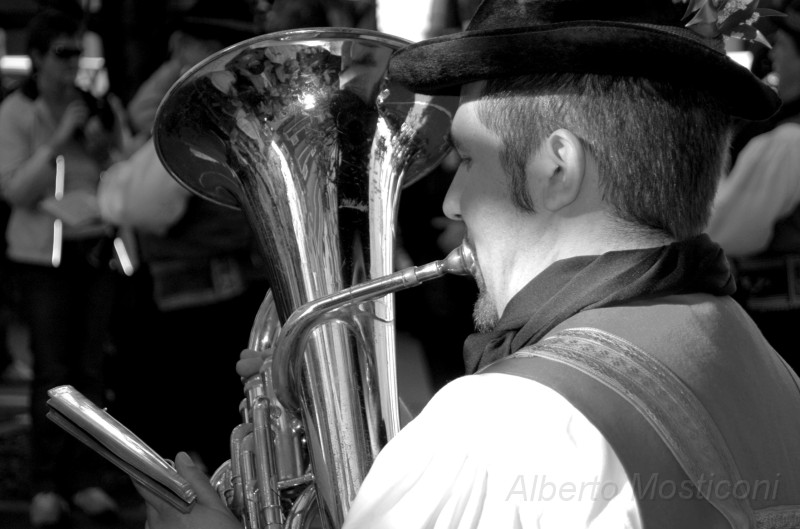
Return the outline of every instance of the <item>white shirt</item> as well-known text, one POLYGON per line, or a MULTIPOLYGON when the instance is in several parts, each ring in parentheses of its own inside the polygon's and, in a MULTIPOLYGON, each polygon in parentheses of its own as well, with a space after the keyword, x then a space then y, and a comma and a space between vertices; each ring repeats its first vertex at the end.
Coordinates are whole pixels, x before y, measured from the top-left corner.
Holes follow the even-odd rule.
POLYGON ((603 436, 583 415, 558 393, 532 380, 507 374, 492 373, 462 377, 447 385, 434 396, 418 417, 408 424, 380 453, 362 485, 346 519, 343 529, 459 529, 576 528, 607 529, 640 528, 641 524, 632 487, 617 456, 603 436))
POLYGON ((721 180, 714 203, 714 207, 707 231, 708 235, 723 248, 727 255, 738 257, 749 256, 765 250, 772 238, 775 223, 792 212, 800 202, 800 124, 786 123, 773 130, 753 138, 740 153, 729 175, 721 180))
POLYGON ((178 181, 172 178, 159 159, 152 138, 127 159, 117 163, 108 169, 100 184, 98 191, 98 201, 101 217, 107 222, 120 226, 133 228, 157 234, 163 234, 182 217, 186 210, 190 194, 178 181))

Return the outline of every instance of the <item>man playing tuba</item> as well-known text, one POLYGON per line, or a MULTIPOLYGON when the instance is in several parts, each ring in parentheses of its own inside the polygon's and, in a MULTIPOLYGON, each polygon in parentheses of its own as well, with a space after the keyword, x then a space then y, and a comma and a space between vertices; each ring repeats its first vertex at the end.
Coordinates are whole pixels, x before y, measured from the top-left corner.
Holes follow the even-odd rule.
MULTIPOLYGON (((483 0, 466 31, 415 43, 394 54, 388 75, 417 92, 461 91, 450 135, 462 162, 443 204, 447 217, 464 222, 479 265, 476 333, 464 344, 468 375, 448 384, 379 454, 348 513, 344 528, 533 527, 797 527, 800 523, 800 382, 731 297, 735 288, 724 253, 703 232, 718 178, 726 162, 733 118, 766 119, 781 103, 770 89, 724 54, 723 33, 758 38, 753 26, 758 1, 630 0, 483 0)), ((198 491, 198 503, 184 516, 145 491, 150 529, 240 527, 187 456, 179 454, 176 467, 198 491)), ((248 353, 237 367, 241 376, 251 375, 259 361, 248 353)))

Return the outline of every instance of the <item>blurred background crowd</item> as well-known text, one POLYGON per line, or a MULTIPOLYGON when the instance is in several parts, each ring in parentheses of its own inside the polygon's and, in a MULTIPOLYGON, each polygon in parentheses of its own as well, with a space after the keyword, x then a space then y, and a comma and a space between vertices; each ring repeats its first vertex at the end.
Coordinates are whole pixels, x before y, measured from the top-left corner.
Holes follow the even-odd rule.
MULTIPOLYGON (((76 514, 95 521, 109 521, 119 513, 119 491, 109 480, 116 472, 46 418, 48 388, 70 383, 94 402, 104 407, 163 455, 186 449, 210 471, 229 458, 228 433, 241 421, 238 408, 243 389, 233 367, 241 349, 246 346, 253 319, 268 288, 260 255, 243 214, 197 198, 175 182, 159 162, 150 136, 157 108, 167 91, 183 73, 213 52, 256 35, 294 28, 331 26, 379 30, 377 4, 362 0, 252 0, 100 1, 56 0, 0 4, 0 57, 2 61, 2 103, 0 107, 0 193, 2 208, 2 331, 0 369, 5 384, 23 384, 29 393, 24 464, 13 495, 29 500, 29 522, 38 528, 63 524, 76 514)), ((398 296, 401 363, 415 363, 414 386, 406 397, 412 408, 419 408, 438 386, 462 373, 460 343, 471 330, 470 311, 471 283, 465 278, 449 278, 439 284, 398 296)), ((459 230, 443 218, 440 206, 452 169, 443 165, 438 178, 414 185, 402 202, 398 267, 437 260, 461 241, 459 230)), ((385 4, 384 21, 406 23, 386 32, 412 39, 459 28, 467 5, 419 4, 422 9, 409 18, 408 6, 385 4)))
MULTIPOLYGON (((241 398, 241 384, 233 368, 268 286, 249 227, 241 214, 198 199, 176 184, 159 164, 150 136, 156 109, 168 89, 187 69, 218 50, 261 33, 304 27, 336 26, 377 30, 413 41, 462 29, 478 4, 471 0, 0 0, 0 226, 4 235, 0 240, 0 375, 5 384, 20 383, 30 387, 30 476, 20 476, 30 497, 30 522, 37 527, 61 523, 71 508, 98 519, 116 513, 117 501, 94 469, 107 470, 44 418, 47 388, 70 383, 105 407, 165 456, 188 449, 211 470, 227 458, 227 435, 240 420, 235 405, 241 398)), ((756 23, 773 47, 730 41, 728 51, 781 93, 785 107, 771 122, 741 123, 732 142, 730 173, 723 176, 708 233, 724 247, 739 278, 738 299, 754 316, 772 344, 797 368, 795 339, 786 339, 800 316, 800 4, 786 0, 761 0, 759 6, 784 11, 788 16, 764 18, 756 23)), ((472 331, 471 312, 476 289, 467 278, 449 277, 397 295, 398 326, 404 340, 419 350, 425 382, 417 399, 420 405, 440 386, 463 373, 461 342, 472 331)), ((458 161, 449 157, 428 177, 403 191, 398 220, 398 268, 437 260, 461 241, 460 227, 442 216, 441 203, 458 161)))

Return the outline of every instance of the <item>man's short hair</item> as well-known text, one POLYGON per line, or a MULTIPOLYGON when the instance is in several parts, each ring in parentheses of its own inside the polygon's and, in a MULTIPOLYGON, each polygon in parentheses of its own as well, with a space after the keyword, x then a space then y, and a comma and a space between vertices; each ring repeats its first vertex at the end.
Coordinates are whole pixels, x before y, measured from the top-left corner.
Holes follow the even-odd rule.
POLYGON ((562 127, 574 133, 597 162, 602 195, 612 213, 627 224, 666 233, 679 240, 698 234, 705 228, 719 177, 727 167, 732 121, 715 98, 705 93, 664 82, 641 78, 586 74, 558 73, 488 80, 478 106, 478 116, 481 122, 501 138, 504 145, 501 160, 510 177, 510 190, 517 205, 524 210, 533 211, 533 203, 526 186, 525 164, 552 132, 562 127))

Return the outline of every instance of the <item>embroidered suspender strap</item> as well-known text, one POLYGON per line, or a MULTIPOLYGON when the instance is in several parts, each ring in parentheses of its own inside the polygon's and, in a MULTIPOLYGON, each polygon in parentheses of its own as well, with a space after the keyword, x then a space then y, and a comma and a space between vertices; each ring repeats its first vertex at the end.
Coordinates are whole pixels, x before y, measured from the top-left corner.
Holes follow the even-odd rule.
MULTIPOLYGON (((510 358, 540 357, 575 369, 613 390, 634 408, 656 432, 700 494, 720 512, 734 529, 756 528, 756 518, 747 498, 736 494, 709 494, 711 487, 703 488, 701 484, 713 475, 715 481, 731 484, 741 483, 740 473, 721 433, 705 408, 688 387, 670 370, 659 361, 627 341, 598 329, 586 328, 564 329, 533 346, 524 348, 510 358)), ((524 372, 510 372, 523 376, 529 376, 524 372)), ((499 371, 489 366, 486 371, 499 371)))

